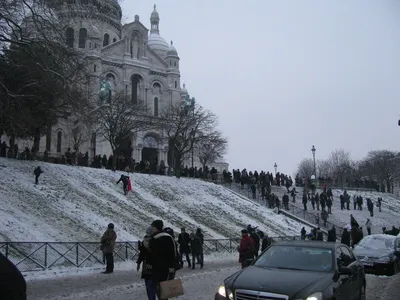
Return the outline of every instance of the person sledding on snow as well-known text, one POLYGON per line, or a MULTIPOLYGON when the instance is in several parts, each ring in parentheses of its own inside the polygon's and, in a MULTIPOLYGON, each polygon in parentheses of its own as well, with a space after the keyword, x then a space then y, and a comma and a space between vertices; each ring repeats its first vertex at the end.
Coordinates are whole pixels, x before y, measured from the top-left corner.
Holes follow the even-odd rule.
POLYGON ((125 175, 121 175, 121 176, 117 183, 115 184, 120 184, 118 183, 122 181, 123 185, 123 190, 125 195, 127 195, 127 192, 132 190, 131 184, 130 177, 125 175))

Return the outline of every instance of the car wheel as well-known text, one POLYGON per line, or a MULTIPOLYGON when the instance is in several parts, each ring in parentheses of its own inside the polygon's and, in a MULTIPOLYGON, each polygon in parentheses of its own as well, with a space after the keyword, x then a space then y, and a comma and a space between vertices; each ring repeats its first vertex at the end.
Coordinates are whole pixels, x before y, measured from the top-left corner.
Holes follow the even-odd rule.
POLYGON ((359 296, 359 300, 366 300, 366 289, 365 282, 360 289, 359 296))

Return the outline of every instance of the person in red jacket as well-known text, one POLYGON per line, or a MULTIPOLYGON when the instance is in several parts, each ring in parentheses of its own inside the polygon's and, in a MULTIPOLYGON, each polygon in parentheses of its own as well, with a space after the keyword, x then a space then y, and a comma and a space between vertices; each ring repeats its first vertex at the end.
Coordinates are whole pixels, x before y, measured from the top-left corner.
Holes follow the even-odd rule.
POLYGON ((243 264, 242 265, 242 268, 246 267, 246 263, 245 265, 246 260, 255 258, 254 257, 255 251, 255 244, 252 238, 248 235, 248 231, 245 229, 241 230, 242 236, 239 248, 238 246, 239 256, 239 263, 243 264))

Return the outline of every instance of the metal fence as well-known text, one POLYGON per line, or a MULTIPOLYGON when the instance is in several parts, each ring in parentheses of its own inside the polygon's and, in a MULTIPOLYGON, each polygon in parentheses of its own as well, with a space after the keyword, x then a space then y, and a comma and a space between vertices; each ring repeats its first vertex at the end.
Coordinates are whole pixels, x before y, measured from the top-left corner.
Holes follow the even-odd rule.
MULTIPOLYGON (((33 271, 40 271, 54 268, 75 267, 90 267, 99 266, 104 264, 103 257, 99 242, 0 242, 0 252, 13 262, 22 272, 33 271)), ((216 253, 230 252, 231 253, 236 252, 241 239, 210 239, 204 241, 203 250, 205 255, 216 253)), ((117 242, 114 251, 114 262, 135 261, 139 256, 138 242, 130 242, 117 242)), ((301 236, 283 236, 279 237, 272 237, 273 242, 282 241, 299 240, 301 236)))

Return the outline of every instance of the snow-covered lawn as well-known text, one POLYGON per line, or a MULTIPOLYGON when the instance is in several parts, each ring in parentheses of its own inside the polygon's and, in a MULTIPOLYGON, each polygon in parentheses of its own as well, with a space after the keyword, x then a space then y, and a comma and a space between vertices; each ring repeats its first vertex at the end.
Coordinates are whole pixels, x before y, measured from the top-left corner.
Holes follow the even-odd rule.
MULTIPOLYGON (((183 225, 190 232, 199 227, 204 231, 206 239, 239 238, 241 230, 249 224, 257 226, 271 236, 298 235, 301 224, 233 194, 224 188, 215 184, 193 179, 137 174, 130 174, 133 191, 126 196, 122 194, 122 184, 115 185, 122 173, 106 170, 0 158, 0 241, 27 242, 98 242, 109 221, 114 223, 119 241, 135 241, 143 237, 146 229, 154 219, 164 219, 165 226, 169 226, 178 232, 183 225), (44 172, 39 180, 39 185, 34 185, 33 169, 40 164, 44 172)), ((24 253, 29 253, 38 246, 25 244, 21 246, 24 253)), ((48 261, 52 263, 60 257, 55 251, 51 250, 52 254, 48 261)), ((19 260, 24 257, 13 248, 10 254, 19 260)), ((58 245, 56 250, 62 253, 68 250, 68 245, 58 245)), ((43 248, 33 258, 42 260, 44 256, 43 248)), ((64 259, 60 259, 55 265, 69 265, 64 259)), ((0 251, 5 252, 5 248, 0 246, 0 251)), ((28 260, 23 263, 34 264, 28 260)), ((71 251, 67 254, 72 259, 71 251)))

